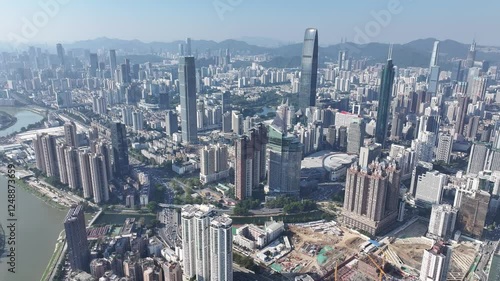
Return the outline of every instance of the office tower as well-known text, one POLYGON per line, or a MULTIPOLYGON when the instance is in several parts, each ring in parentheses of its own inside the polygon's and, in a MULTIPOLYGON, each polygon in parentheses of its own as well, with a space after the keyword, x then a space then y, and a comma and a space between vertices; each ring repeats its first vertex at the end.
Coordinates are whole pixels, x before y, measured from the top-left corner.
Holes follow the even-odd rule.
POLYGON ((467 169, 467 173, 470 173, 477 174, 481 171, 487 169, 487 159, 489 158, 490 152, 490 144, 488 143, 474 142, 472 146, 471 151, 469 156, 469 160, 467 169))
POLYGON ((370 144, 372 145, 360 147, 359 154, 359 164, 362 170, 363 169, 367 169, 370 164, 380 157, 381 153, 381 146, 378 144, 370 144))
POLYGON ((395 223, 398 215, 398 207, 400 179, 401 172, 394 161, 389 163, 381 162, 373 162, 366 169, 362 169, 355 163, 348 169, 346 177, 345 197, 343 209, 343 223, 350 227, 355 227, 371 234, 375 236, 395 223))
POLYGON ((331 125, 327 128, 326 137, 326 142, 328 147, 327 148, 331 150, 333 150, 336 146, 336 129, 335 125, 331 125))
POLYGON ((465 62, 465 68, 470 68, 474 66, 474 62, 476 57, 476 43, 474 39, 473 41, 468 52, 467 58, 465 62))
POLYGON ((469 102, 469 98, 466 96, 460 96, 458 99, 459 104, 458 107, 458 111, 456 119, 455 127, 455 131, 454 129, 456 135, 461 135, 463 136, 465 121, 465 119, 467 115, 467 110, 469 102))
POLYGON ((65 150, 67 146, 65 143, 58 143, 56 147, 56 152, 58 167, 59 181, 64 184, 68 184, 68 180, 67 165, 65 155, 65 150))
POLYGON ((90 252, 88 246, 87 236, 85 222, 84 211, 82 205, 75 206, 72 206, 68 212, 64 220, 64 227, 66 235, 66 239, 68 250, 68 254, 69 260, 72 270, 81 270, 86 272, 90 272, 89 266, 90 260, 90 252))
POLYGON ((480 117, 478 116, 471 116, 468 123, 466 132, 465 133, 465 138, 470 141, 475 141, 477 137, 478 128, 479 128, 480 117))
POLYGON ((230 98, 231 94, 229 91, 224 91, 226 92, 222 93, 221 98, 222 112, 224 113, 230 110, 231 106, 230 98))
POLYGON ((440 205, 436 204, 431 206, 432 208, 430 220, 428 228, 427 236, 436 239, 442 239, 447 240, 452 236, 455 226, 457 215, 458 210, 450 205, 448 204, 442 204, 440 205))
POLYGON ((185 143, 197 143, 197 129, 196 106, 196 97, 195 64, 194 57, 181 57, 179 61, 179 90, 180 94, 181 116, 182 141, 185 143))
POLYGON ((253 189, 257 187, 261 181, 265 180, 266 174, 266 148, 268 141, 268 131, 264 124, 259 124, 254 128, 250 129, 249 133, 238 138, 235 142, 235 195, 238 200, 243 200, 247 198, 251 198, 253 189))
POLYGON ((423 174, 418 177, 415 195, 415 202, 417 206, 425 207, 429 207, 435 204, 440 204, 444 188, 447 182, 447 176, 436 171, 430 171, 423 174))
POLYGON ((68 184, 70 188, 74 190, 76 189, 80 189, 81 185, 80 167, 79 164, 78 152, 75 147, 69 146, 68 145, 65 149, 65 161, 67 166, 66 171, 67 169, 68 184))
POLYGON ((346 151, 347 149, 347 139, 348 141, 347 127, 345 126, 340 126, 339 130, 338 131, 338 135, 337 146, 338 150, 342 151, 346 151))
POLYGON ((179 57, 185 56, 184 48, 184 44, 180 43, 179 42, 178 49, 178 53, 179 57))
POLYGON ((185 56, 192 56, 191 38, 186 38, 186 43, 185 56))
POLYGON ((436 161, 442 161, 448 164, 450 161, 450 156, 452 151, 453 143, 453 139, 451 135, 446 133, 440 133, 439 135, 438 142, 438 146, 436 152, 436 161))
POLYGON ((122 123, 126 125, 127 126, 132 126, 133 123, 132 118, 132 111, 130 107, 124 107, 120 109, 122 110, 121 111, 122 123))
POLYGON ((432 66, 430 69, 430 73, 428 79, 428 93, 432 95, 436 95, 438 90, 439 77, 440 73, 440 67, 438 66, 432 66))
POLYGON ((198 280, 225 280, 232 281, 232 240, 231 229, 232 223, 231 219, 225 216, 216 216, 209 205, 185 205, 181 211, 181 218, 183 262, 183 274, 186 280, 194 277, 198 280))
POLYGON ((89 76, 92 77, 96 77, 97 73, 98 65, 98 58, 97 53, 90 53, 89 58, 89 63, 90 61, 89 68, 89 76))
POLYGON ((109 201, 109 196, 108 181, 107 172, 106 161, 103 155, 94 153, 94 154, 89 155, 90 171, 93 197, 95 204, 99 204, 109 201))
POLYGON ((237 111, 233 110, 232 113, 232 123, 231 121, 232 126, 232 130, 235 134, 240 135, 243 133, 243 113, 242 115, 240 111, 237 111))
POLYGON ((475 238, 481 238, 485 224, 491 196, 488 192, 481 190, 473 191, 473 194, 468 194, 462 191, 456 193, 454 206, 459 209, 457 223, 457 229, 461 231, 465 235, 475 238))
POLYGON ((137 110, 132 113, 132 119, 133 131, 135 132, 142 131, 143 129, 144 124, 143 115, 141 111, 140 111, 137 110))
POLYGON ((166 112, 165 123, 166 132, 167 136, 171 137, 174 133, 178 132, 178 126, 177 115, 174 111, 170 110, 166 112))
POLYGON ((233 267, 232 242, 233 238, 232 231, 232 220, 227 216, 220 216, 215 218, 211 221, 210 228, 210 238, 211 276, 210 280, 233 280, 233 267))
POLYGON ((452 82, 458 82, 462 81, 462 76, 463 72, 462 67, 462 60, 457 60, 452 62, 451 76, 450 78, 452 82))
POLYGON ((394 78, 395 73, 394 66, 392 62, 392 45, 389 52, 389 57, 386 65, 383 69, 379 94, 376 125, 375 140, 376 142, 381 144, 383 149, 385 146, 385 142, 387 134, 387 127, 389 112, 389 106, 391 101, 394 78))
POLYGON ((228 155, 227 145, 216 144, 218 145, 206 146, 201 149, 200 156, 200 182, 204 184, 220 180, 229 176, 228 155))
POLYGON ((110 50, 109 51, 109 58, 110 68, 112 76, 115 72, 117 68, 116 50, 112 49, 110 50))
POLYGON ((307 107, 315 105, 316 95, 317 72, 318 62, 318 33, 317 29, 312 28, 308 28, 305 32, 302 54, 301 71, 300 82, 299 99, 299 103, 297 109, 302 110, 303 115, 307 107))
POLYGON ((420 273, 420 281, 446 281, 449 268, 452 257, 452 247, 445 245, 443 241, 438 241, 428 250, 424 250, 424 251, 420 273))
POLYGON ((119 82, 122 84, 126 84, 130 83, 130 79, 127 67, 127 64, 120 64, 120 76, 119 82))
POLYGON ((76 132, 76 126, 74 122, 70 121, 71 122, 66 122, 64 125, 64 135, 65 141, 68 146, 78 147, 78 140, 76 132))
POLYGON ((56 46, 58 59, 59 61, 59 65, 63 67, 65 66, 65 52, 63 47, 62 44, 58 43, 56 46))
POLYGON ((111 129, 110 127, 111 134, 113 154, 114 177, 119 177, 127 175, 129 171, 128 145, 125 125, 119 122, 111 123, 111 129))
POLYGON ((416 195, 417 185, 420 177, 433 169, 433 164, 428 162, 418 161, 414 168, 413 167, 411 179, 410 191, 415 198, 416 195))
POLYGON ((364 140, 366 125, 363 119, 358 119, 350 124, 348 130, 348 134, 347 153, 358 154, 360 150, 360 149, 364 144, 364 140))
POLYGON ((438 64, 439 51, 439 47, 440 41, 435 41, 433 47, 433 49, 430 62, 430 68, 434 67, 432 66, 437 66, 438 64))
POLYGON ((268 184, 265 188, 268 195, 287 195, 298 196, 300 192, 300 173, 303 147, 298 138, 293 135, 288 135, 287 133, 280 130, 272 125, 269 125, 268 165, 268 184))

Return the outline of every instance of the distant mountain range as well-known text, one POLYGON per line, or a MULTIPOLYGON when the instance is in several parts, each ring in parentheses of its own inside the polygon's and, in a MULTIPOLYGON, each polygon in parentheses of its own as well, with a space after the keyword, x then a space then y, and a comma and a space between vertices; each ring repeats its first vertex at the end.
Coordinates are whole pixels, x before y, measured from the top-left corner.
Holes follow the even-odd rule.
MULTIPOLYGON (((208 40, 192 40, 192 50, 201 53, 210 49, 213 55, 219 50, 229 48, 232 54, 241 54, 254 55, 267 53, 273 57, 273 61, 268 66, 293 67, 299 66, 302 49, 302 43, 287 44, 277 40, 255 37, 244 37, 239 40, 230 39, 219 42, 208 40)), ((153 42, 147 43, 137 40, 125 40, 102 37, 97 39, 79 41, 63 45, 66 50, 75 49, 89 49, 93 51, 100 49, 117 49, 120 55, 136 54, 143 55, 164 52, 178 52, 180 43, 185 43, 184 41, 162 42, 153 42)), ((368 58, 370 62, 386 62, 389 45, 382 43, 371 43, 362 45, 351 43, 342 43, 319 48, 320 63, 329 62, 336 62, 339 50, 348 50, 351 57, 355 58, 368 58)), ((395 64, 401 67, 413 66, 422 67, 427 67, 429 63, 434 41, 434 37, 426 39, 420 39, 404 44, 395 44, 393 50, 393 60, 395 64)), ((451 40, 443 40, 440 44, 440 64, 443 69, 449 69, 449 60, 453 58, 466 58, 470 45, 451 40)), ((488 60, 493 65, 500 63, 500 47, 484 47, 478 46, 477 60, 488 60)), ((0 49, 6 45, 0 43, 0 49)), ((51 48, 44 44, 43 48, 51 48)), ((55 54, 55 45, 52 50, 55 54)), ((160 61, 160 57, 155 57, 160 61)))

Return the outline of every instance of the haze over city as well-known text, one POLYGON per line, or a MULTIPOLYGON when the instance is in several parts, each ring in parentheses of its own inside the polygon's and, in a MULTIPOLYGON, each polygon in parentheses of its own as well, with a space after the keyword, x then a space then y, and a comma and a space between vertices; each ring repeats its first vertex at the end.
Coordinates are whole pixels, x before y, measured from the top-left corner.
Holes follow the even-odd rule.
POLYGON ((0 52, 0 281, 342 281, 396 280, 445 281, 500 281, 500 51, 498 1, 432 1, 428 0, 340 1, 265 1, 261 0, 155 1, 44 0, 1 3, 0 52))

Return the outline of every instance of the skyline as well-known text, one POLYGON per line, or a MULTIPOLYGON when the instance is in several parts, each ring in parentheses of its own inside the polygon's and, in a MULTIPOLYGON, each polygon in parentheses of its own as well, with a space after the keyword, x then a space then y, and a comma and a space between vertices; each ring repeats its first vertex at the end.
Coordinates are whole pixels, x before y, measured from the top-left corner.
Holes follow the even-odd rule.
POLYGON ((500 46, 500 39, 490 36, 489 30, 494 30, 494 25, 500 25, 488 19, 494 17, 495 6, 500 9, 500 2, 484 1, 491 8, 478 12, 485 5, 462 6, 450 1, 436 3, 426 0, 416 2, 409 0, 391 0, 380 2, 364 2, 362 7, 357 3, 334 3, 324 2, 317 6, 312 13, 302 13, 311 9, 309 4, 302 1, 294 1, 293 6, 280 0, 269 3, 263 1, 225 0, 214 0, 198 2, 196 7, 182 1, 153 1, 145 3, 126 0, 128 4, 119 6, 115 3, 92 1, 68 0, 45 0, 39 1, 30 0, 19 3, 12 3, 5 9, 4 24, 0 28, 1 34, 0 41, 12 43, 18 41, 28 44, 41 44, 66 43, 103 37, 131 40, 167 42, 186 39, 222 41, 228 39, 246 39, 273 40, 269 44, 285 44, 301 42, 302 33, 296 31, 308 28, 317 28, 322 34, 319 44, 323 46, 338 43, 345 37, 348 42, 363 43, 369 42, 402 43, 410 42, 416 38, 437 38, 441 40, 450 39, 465 43, 471 42, 473 38, 482 45, 491 45, 500 46), (451 16, 463 14, 466 8, 470 18, 466 21, 457 21, 451 16), (281 15, 275 11, 284 10, 283 6, 288 9, 281 15), (423 13, 427 16, 422 20, 423 13))

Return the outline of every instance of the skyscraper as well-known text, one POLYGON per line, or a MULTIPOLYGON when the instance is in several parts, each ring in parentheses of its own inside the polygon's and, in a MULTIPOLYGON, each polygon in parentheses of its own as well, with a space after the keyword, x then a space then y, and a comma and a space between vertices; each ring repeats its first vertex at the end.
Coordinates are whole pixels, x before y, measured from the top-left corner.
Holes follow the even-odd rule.
POLYGON ((438 241, 433 245, 431 249, 424 251, 420 273, 420 281, 446 281, 449 268, 452 256, 452 250, 450 246, 445 245, 443 241, 438 241))
POLYGON ((457 223, 457 228, 464 234, 476 238, 481 238, 482 236, 488 212, 491 196, 488 192, 482 190, 478 190, 470 194, 468 194, 462 190, 456 193, 454 206, 459 208, 457 223))
POLYGON ((251 198, 253 189, 257 187, 260 182, 264 180, 266 175, 265 171, 266 165, 266 147, 268 140, 268 132, 264 124, 259 124, 254 128, 250 129, 248 135, 241 136, 236 140, 235 147, 235 194, 237 199, 242 200, 247 198, 251 198))
POLYGON ((178 132, 178 126, 177 115, 174 111, 170 110, 169 109, 166 113, 165 126, 167 136, 170 136, 170 138, 173 134, 174 133, 178 132))
POLYGON ((109 56, 110 64, 111 76, 113 77, 114 74, 116 69, 117 69, 117 63, 116 54, 116 50, 112 49, 110 50, 109 51, 109 56))
POLYGON ((84 211, 82 205, 78 205, 76 206, 72 206, 68 212, 64 220, 64 226, 68 248, 68 255, 71 267, 74 270, 80 270, 90 272, 90 252, 88 247, 88 243, 85 222, 84 211))
POLYGON ((144 121, 143 119, 143 115, 141 111, 139 111, 137 110, 132 113, 132 123, 134 132, 142 131, 143 129, 144 124, 143 126, 144 121))
POLYGON ((433 49, 430 62, 430 68, 434 67, 432 66, 437 66, 438 64, 439 51, 439 47, 440 41, 435 41, 433 47, 433 49))
POLYGON ((350 227, 354 227, 366 231, 372 235, 376 235, 388 228, 396 221, 398 214, 398 207, 400 179, 401 172, 394 161, 390 163, 380 162, 373 162, 366 169, 362 169, 355 163, 348 169, 346 177, 345 197, 343 209, 343 223, 350 227))
POLYGON ((85 199, 89 199, 93 197, 92 182, 90 166, 90 154, 87 150, 83 149, 85 150, 80 150, 78 153, 79 167, 81 179, 81 184, 83 191, 83 196, 85 199))
POLYGON ((125 125, 119 122, 111 123, 111 134, 113 154, 113 159, 114 177, 120 177, 128 174, 129 170, 128 145, 127 140, 126 129, 125 125))
POLYGON ((227 145, 216 144, 218 145, 206 146, 200 150, 200 182, 204 184, 216 181, 225 178, 229 176, 228 155, 227 145))
POLYGON ((467 110, 469 102, 469 98, 466 96, 460 96, 458 99, 459 104, 458 107, 458 111, 457 115, 454 129, 456 136, 460 135, 463 136, 464 127, 465 123, 465 119, 467 115, 467 110))
POLYGON ((191 38, 186 38, 186 43, 185 56, 192 56, 192 49, 191 42, 191 38))
POLYGON ((317 71, 318 65, 318 33, 317 29, 312 28, 308 28, 305 32, 302 54, 301 71, 300 84, 299 97, 299 101, 298 108, 302 110, 302 114, 305 114, 305 109, 310 106, 314 106, 316 98, 317 71))
POLYGON ((445 174, 442 174, 437 171, 430 171, 423 174, 418 177, 415 198, 416 206, 429 207, 435 204, 440 204, 444 188, 447 182, 447 178, 445 174))
POLYGON ((91 180, 94 203, 99 204, 109 201, 108 179, 107 175, 106 160, 102 154, 93 154, 89 155, 91 180))
POLYGON ((76 127, 75 123, 71 121, 64 124, 64 135, 65 141, 68 146, 78 147, 78 141, 76 131, 76 127))
POLYGON ((445 163, 449 163, 453 145, 453 139, 451 135, 449 134, 444 133, 440 133, 439 135, 438 142, 438 146, 436 152, 436 160, 439 161, 444 161, 445 163))
POLYGON ((470 68, 474 66, 474 62, 476 57, 476 43, 474 39, 473 41, 468 52, 467 58, 465 62, 465 68, 470 68))
POLYGON ((471 173, 478 174, 479 172, 484 170, 488 168, 487 165, 487 160, 491 151, 490 150, 491 145, 488 143, 475 142, 472 146, 471 151, 469 156, 469 160, 467 169, 467 173, 471 173))
POLYGON ((364 144, 365 129, 366 125, 363 119, 355 119, 349 126, 348 130, 348 134, 347 153, 358 154, 360 150, 360 149, 364 144))
POLYGON ((98 65, 98 57, 97 53, 90 53, 89 58, 89 63, 90 61, 89 68, 89 76, 92 77, 96 77, 97 73, 98 65))
POLYGON ((223 280, 232 281, 232 234, 231 232, 232 222, 230 218, 225 216, 216 216, 210 206, 206 205, 185 205, 181 211, 182 246, 183 256, 183 274, 186 279, 190 279, 194 277, 198 280, 204 281, 213 280, 223 280))
POLYGON ((65 65, 65 52, 63 47, 62 44, 58 43, 56 46, 58 59, 59 59, 59 65, 64 67, 65 65))
POLYGON ((270 124, 269 129, 268 162, 268 184, 265 188, 267 194, 272 195, 285 195, 298 196, 300 192, 300 172, 303 149, 303 145, 295 135, 287 135, 286 131, 284 132, 270 124))
POLYGON ((75 147, 67 146, 65 150, 65 161, 67 166, 68 184, 71 189, 77 189, 81 188, 81 180, 79 162, 78 153, 75 147))
POLYGON ((449 239, 453 233, 455 226, 457 215, 458 210, 447 204, 436 205, 437 204, 432 206, 432 210, 429 224, 427 236, 436 239, 449 239))
POLYGON ((389 111, 389 107, 392 97, 392 92, 395 73, 394 66, 392 62, 392 45, 389 53, 389 57, 386 65, 383 69, 380 88, 379 95, 376 124, 375 141, 381 144, 383 149, 385 146, 385 140, 386 140, 389 111))
POLYGON ((181 57, 179 60, 179 90, 180 94, 181 116, 182 141, 185 143, 197 143, 197 129, 196 106, 196 78, 194 57, 181 57))

